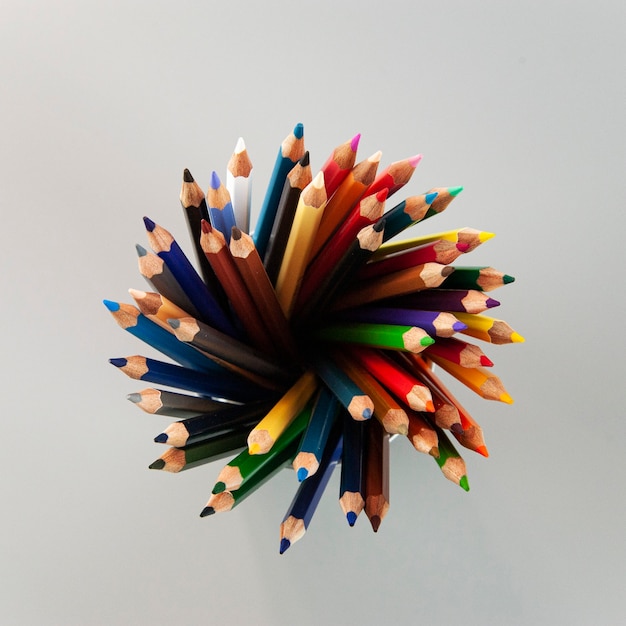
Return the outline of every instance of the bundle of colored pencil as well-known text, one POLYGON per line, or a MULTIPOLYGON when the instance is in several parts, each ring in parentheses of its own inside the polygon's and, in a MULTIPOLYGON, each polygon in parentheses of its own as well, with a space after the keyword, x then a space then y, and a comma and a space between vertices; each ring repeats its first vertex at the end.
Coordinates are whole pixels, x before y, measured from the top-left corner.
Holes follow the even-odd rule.
POLYGON ((390 243, 402 231, 443 211, 463 188, 439 187, 406 198, 388 209, 390 197, 408 184, 421 155, 394 162, 377 174, 381 152, 356 163, 359 135, 336 148, 313 177, 300 123, 281 144, 254 233, 249 235, 251 163, 241 138, 227 167, 226 186, 213 171, 206 195, 187 169, 184 173, 180 197, 196 258, 194 266, 168 230, 144 217, 150 251, 137 245, 140 272, 151 286, 150 291, 129 290, 135 304, 104 301, 119 325, 166 356, 168 362, 138 355, 109 360, 131 378, 158 385, 127 396, 145 412, 177 418, 154 439, 170 447, 149 467, 176 473, 226 457, 232 457, 219 473, 201 516, 231 510, 284 466, 294 467, 294 495, 280 526, 280 553, 303 536, 336 465, 340 464, 339 505, 351 527, 363 510, 376 532, 389 507, 389 435, 405 436, 416 450, 432 456, 447 478, 469 491, 465 463, 452 442, 488 457, 482 429, 443 382, 448 374, 485 399, 513 402, 498 377, 491 373, 492 360, 470 338, 496 344, 524 341, 506 322, 482 314, 500 304, 487 294, 514 279, 492 268, 457 265, 457 261, 493 235, 469 227, 390 243))

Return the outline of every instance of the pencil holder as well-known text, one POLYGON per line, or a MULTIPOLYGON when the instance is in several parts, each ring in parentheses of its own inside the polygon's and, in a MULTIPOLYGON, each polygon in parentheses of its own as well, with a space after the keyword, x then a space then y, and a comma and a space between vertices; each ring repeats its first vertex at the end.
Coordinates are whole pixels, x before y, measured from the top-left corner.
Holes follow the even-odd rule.
POLYGON ((450 376, 484 399, 513 403, 480 344, 504 344, 524 341, 505 321, 483 314, 500 305, 490 294, 514 278, 491 267, 465 265, 465 256, 494 235, 468 227, 428 234, 422 223, 442 212, 462 192, 462 187, 436 187, 393 203, 390 197, 406 187, 422 156, 395 161, 379 171, 381 152, 356 162, 360 134, 335 148, 314 176, 305 146, 303 126, 299 123, 281 144, 253 232, 249 234, 252 164, 241 138, 227 166, 225 185, 213 171, 205 194, 188 169, 184 171, 180 198, 196 262, 191 262, 170 230, 144 216, 148 247, 137 246, 139 272, 149 283, 149 291, 130 289, 134 304, 105 300, 105 304, 120 326, 163 355, 114 358, 109 361, 126 375, 151 385, 127 397, 144 412, 176 418, 153 440, 168 447, 149 468, 169 472, 185 471, 224 458, 230 459, 216 477, 201 517, 232 510, 286 465, 295 469, 293 492, 285 495, 285 513, 280 524, 280 553, 304 535, 335 466, 340 465, 339 509, 351 527, 363 511, 377 532, 389 508, 389 435, 405 436, 416 451, 431 456, 445 477, 469 491, 466 466, 455 444, 488 457, 482 428, 447 387, 450 376), (417 223, 422 234, 399 241, 396 236, 417 223))

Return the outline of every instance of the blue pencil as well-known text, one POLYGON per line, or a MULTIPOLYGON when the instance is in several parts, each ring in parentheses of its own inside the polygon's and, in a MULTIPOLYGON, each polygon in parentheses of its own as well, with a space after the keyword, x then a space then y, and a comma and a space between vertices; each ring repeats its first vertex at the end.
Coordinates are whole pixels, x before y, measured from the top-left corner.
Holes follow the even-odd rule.
POLYGON ((318 356, 313 358, 313 366, 316 372, 326 385, 333 393, 355 421, 356 420, 363 420, 372 418, 374 408, 374 404, 370 397, 361 390, 344 371, 330 359, 318 356))
POLYGON ((267 399, 276 396, 271 392, 262 388, 230 372, 222 373, 216 372, 207 377, 205 373, 141 356, 132 356, 121 358, 115 358, 108 360, 111 364, 118 368, 131 378, 157 384, 189 391, 213 398, 228 400, 236 402, 244 402, 267 399))
POLYGON ((190 346, 179 341, 173 333, 160 326, 145 316, 133 305, 104 300, 105 305, 116 321, 122 328, 185 367, 209 373, 226 372, 225 368, 190 346))
POLYGON ((341 457, 342 451, 342 441, 341 430, 338 423, 329 437, 318 471, 312 476, 301 483, 295 496, 291 503, 280 527, 280 553, 282 554, 294 543, 304 536, 323 493, 337 464, 341 457))
POLYGON ((350 526, 354 526, 358 516, 362 511, 365 504, 364 495, 365 491, 364 484, 364 423, 344 418, 343 423, 343 448, 341 472, 339 502, 342 509, 350 526))
POLYGON ((165 229, 145 216, 144 221, 150 245, 154 251, 165 263, 186 295, 200 314, 200 319, 223 332, 236 337, 238 333, 215 297, 210 291, 171 234, 165 229))
POLYGON ((296 456, 292 465, 300 482, 315 474, 319 467, 326 444, 332 428, 337 418, 341 405, 334 395, 326 386, 322 386, 321 390, 318 396, 310 419, 302 439, 296 456))
POLYGON ((209 220, 212 226, 222 233, 226 241, 227 246, 229 245, 232 229, 236 224, 234 211, 230 195, 226 188, 215 171, 213 171, 211 177, 206 199, 208 208, 209 220))
POLYGON ((302 123, 298 123, 291 134, 286 137, 280 147, 264 200, 262 204, 253 237, 255 245, 260 256, 264 257, 276 214, 278 205, 287 175, 290 171, 302 157, 305 151, 303 137, 304 131, 302 123))

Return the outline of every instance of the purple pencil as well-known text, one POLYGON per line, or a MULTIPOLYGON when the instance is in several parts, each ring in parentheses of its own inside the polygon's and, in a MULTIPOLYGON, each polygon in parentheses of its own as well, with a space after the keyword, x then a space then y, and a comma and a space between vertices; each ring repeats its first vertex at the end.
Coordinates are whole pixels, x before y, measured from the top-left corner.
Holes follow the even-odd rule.
POLYGON ((477 290, 460 290, 430 289, 391 299, 387 302, 390 306, 406 308, 417 307, 423 310, 457 312, 463 312, 477 314, 500 305, 500 302, 477 290))
POLYGON ((341 312, 340 318, 346 321, 413 326, 421 328, 430 336, 445 337, 450 337, 455 333, 465 329, 466 325, 458 321, 453 314, 447 312, 385 307, 362 307, 341 312))

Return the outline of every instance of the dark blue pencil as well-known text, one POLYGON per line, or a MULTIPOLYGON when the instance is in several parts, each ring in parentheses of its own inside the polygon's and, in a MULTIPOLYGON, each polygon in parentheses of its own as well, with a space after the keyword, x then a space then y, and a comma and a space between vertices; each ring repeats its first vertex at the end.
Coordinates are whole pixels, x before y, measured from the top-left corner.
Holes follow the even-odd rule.
POLYGON ((238 334, 233 324, 215 297, 204 283, 171 234, 165 229, 145 216, 144 221, 150 245, 154 251, 165 263, 183 290, 200 314, 200 319, 227 334, 234 336, 238 334))
POLYGON ((358 516, 363 510, 365 503, 364 496, 365 492, 364 483, 364 424, 344 417, 343 422, 343 450, 342 459, 339 502, 342 509, 350 526, 354 526, 358 516))
POLYGON ((148 382, 198 393, 206 396, 238 402, 245 402, 266 399, 275 395, 271 392, 256 385, 231 372, 221 373, 215 372, 210 375, 190 369, 141 356, 129 356, 131 357, 109 359, 109 362, 121 370, 131 378, 148 382))
POLYGON ((225 186, 221 181, 217 173, 213 171, 211 176, 210 185, 207 192, 207 203, 209 216, 209 220, 212 226, 222 233, 228 246, 230 242, 232 228, 236 225, 234 211, 230 195, 225 186))
POLYGON ((342 442, 341 429, 338 422, 330 435, 318 471, 312 476, 301 483, 296 494, 289 507, 280 527, 280 553, 282 554, 294 543, 304 536, 323 493, 336 466, 341 457, 342 449, 342 442))

